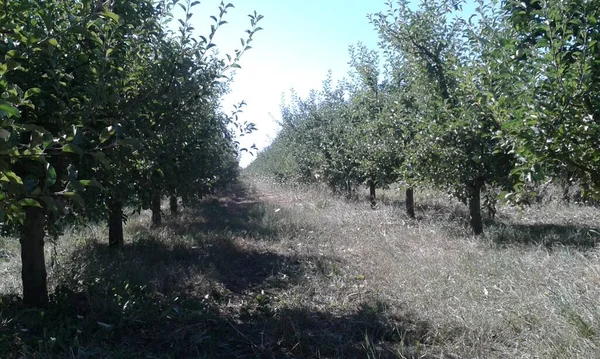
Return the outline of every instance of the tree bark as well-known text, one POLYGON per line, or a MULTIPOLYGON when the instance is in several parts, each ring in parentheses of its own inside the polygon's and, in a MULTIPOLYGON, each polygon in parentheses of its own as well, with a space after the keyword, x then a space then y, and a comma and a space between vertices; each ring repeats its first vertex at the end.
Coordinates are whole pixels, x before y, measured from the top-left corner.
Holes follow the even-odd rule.
POLYGON ((169 201, 170 207, 170 212, 172 216, 176 216, 178 213, 178 200, 177 196, 173 195, 170 198, 170 203, 169 201))
POLYGON ((111 199, 109 203, 109 217, 108 221, 109 231, 109 244, 110 248, 119 248, 123 247, 124 243, 123 226, 123 204, 121 200, 111 199))
POLYGON ((152 225, 153 227, 160 226, 162 221, 161 212, 161 196, 159 191, 156 191, 153 193, 151 206, 152 214, 152 225))
POLYGON ((415 218, 414 199, 414 190, 412 187, 408 187, 405 192, 406 204, 406 211, 407 215, 411 218, 415 218))
POLYGON ((26 207, 25 212, 25 221, 21 231, 20 239, 21 249, 22 268, 23 298, 25 304, 30 307, 38 307, 42 308, 47 306, 48 302, 47 276, 45 264, 44 242, 45 232, 45 214, 44 209, 36 207, 26 207))
POLYGON ((330 191, 334 194, 338 193, 337 192, 337 188, 334 180, 330 180, 328 183, 328 185, 330 189, 330 191))
POLYGON ((481 192, 482 184, 476 182, 475 184, 469 185, 469 202, 470 222, 474 235, 479 235, 483 233, 483 225, 481 213, 481 192))
POLYGON ((369 195, 371 206, 371 208, 375 208, 377 204, 376 199, 376 188, 375 181, 370 180, 369 183, 369 189, 370 197, 369 195))
POLYGON ((350 180, 346 180, 345 185, 346 183, 346 199, 348 200, 352 199, 352 184, 350 180))

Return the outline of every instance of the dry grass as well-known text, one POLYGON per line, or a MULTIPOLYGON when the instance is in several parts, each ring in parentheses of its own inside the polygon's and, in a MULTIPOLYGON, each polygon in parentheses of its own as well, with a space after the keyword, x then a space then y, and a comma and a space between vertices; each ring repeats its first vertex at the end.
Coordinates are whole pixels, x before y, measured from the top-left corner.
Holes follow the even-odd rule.
POLYGON ((281 192, 283 197, 291 198, 294 207, 304 209, 294 216, 299 223, 317 223, 322 230, 318 239, 307 238, 306 248, 327 245, 321 251, 332 257, 340 257, 365 278, 365 290, 375 294, 391 308, 407 309, 418 314, 418 320, 429 324, 434 343, 425 352, 437 353, 444 352, 467 358, 504 358, 508 357, 581 358, 599 357, 600 312, 596 301, 600 294, 600 270, 599 253, 595 246, 600 237, 596 229, 600 222, 600 209, 554 203, 520 209, 503 207, 499 210, 497 223, 489 224, 484 238, 472 238, 466 225, 466 212, 463 205, 432 191, 417 192, 417 215, 421 220, 412 221, 404 215, 400 196, 394 191, 386 191, 381 195, 383 204, 375 211, 369 209, 366 200, 356 203, 331 198, 325 191, 304 188, 293 191, 279 189, 262 181, 256 181, 259 192, 281 192))
POLYGON ((96 227, 70 232, 49 248, 51 288, 56 288, 51 309, 42 313, 21 308, 13 295, 19 291, 19 265, 17 240, 0 238, 0 357, 85 357, 330 358, 600 358, 600 310, 596 305, 600 292, 600 264, 596 247, 600 209, 553 203, 522 209, 500 208, 497 222, 488 224, 484 238, 473 238, 466 227, 464 206, 431 191, 416 191, 418 221, 404 216, 401 197, 391 190, 384 192, 379 208, 371 210, 367 201, 350 202, 333 197, 319 188, 285 187, 254 178, 245 178, 246 188, 238 187, 168 220, 161 229, 148 230, 149 214, 133 218, 127 225, 127 246, 117 254, 105 247, 106 230, 96 227))

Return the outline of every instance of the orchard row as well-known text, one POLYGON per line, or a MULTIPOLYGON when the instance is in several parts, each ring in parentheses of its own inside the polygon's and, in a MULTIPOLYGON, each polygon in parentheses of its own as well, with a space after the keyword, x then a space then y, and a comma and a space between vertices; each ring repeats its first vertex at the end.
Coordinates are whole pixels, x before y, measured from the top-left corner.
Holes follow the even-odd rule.
POLYGON ((151 208, 153 226, 161 223, 160 199, 170 195, 172 211, 177 211, 178 196, 189 203, 236 177, 238 167, 237 158, 239 148, 235 137, 254 131, 254 124, 236 121, 242 104, 229 114, 221 109, 221 98, 228 90, 229 78, 244 52, 249 49, 262 15, 253 14, 241 48, 232 55, 217 56, 213 39, 232 5, 222 2, 206 36, 196 36, 192 23, 192 10, 200 1, 180 1, 74 0, 52 1, 0 0, 0 219, 4 233, 19 232, 23 267, 23 295, 26 305, 43 306, 48 302, 44 253, 44 237, 47 232, 56 236, 65 223, 108 220, 110 246, 116 248, 123 246, 124 208, 151 208))
POLYGON ((336 191, 351 195, 357 185, 368 184, 373 203, 376 189, 398 182, 405 184, 407 214, 414 217, 413 191, 420 186, 433 186, 450 193, 469 205, 471 226, 476 235, 484 232, 481 209, 487 206, 493 213, 497 199, 516 204, 528 203, 535 194, 530 189, 548 181, 559 182, 566 186, 577 182, 592 198, 600 195, 600 6, 599 0, 477 1, 475 10, 469 10, 472 4, 459 0, 422 1, 416 8, 404 0, 387 3, 388 10, 368 17, 380 36, 380 49, 371 50, 360 44, 350 50, 351 77, 334 85, 330 77, 321 89, 304 98, 295 95, 283 107, 281 132, 270 147, 259 155, 251 170, 274 175, 285 181, 323 181, 336 191))

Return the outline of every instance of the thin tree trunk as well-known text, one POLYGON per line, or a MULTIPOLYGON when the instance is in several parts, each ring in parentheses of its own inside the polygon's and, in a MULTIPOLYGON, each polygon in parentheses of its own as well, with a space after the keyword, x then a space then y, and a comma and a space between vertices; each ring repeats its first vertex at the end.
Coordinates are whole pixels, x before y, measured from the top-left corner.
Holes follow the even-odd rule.
POLYGON ((119 248, 123 247, 124 243, 123 226, 123 204, 121 200, 111 199, 109 203, 109 217, 108 221, 109 231, 109 246, 112 248, 119 248))
POLYGON ((170 207, 170 212, 172 216, 176 216, 178 213, 178 200, 177 196, 173 195, 170 198, 170 203, 169 201, 170 207))
POLYGON ((346 196, 347 200, 353 199, 352 198, 352 184, 350 180, 346 180, 346 196))
POLYGON ((483 225, 481 213, 481 190, 482 186, 480 183, 476 183, 473 185, 469 185, 469 201, 470 223, 473 231, 475 235, 479 235, 483 233, 483 225))
POLYGON ((371 206, 371 208, 375 208, 377 204, 376 199, 376 188, 375 181, 370 180, 369 183, 369 189, 370 197, 369 195, 371 206))
POLYGON ((405 192, 406 204, 406 211, 407 215, 411 218, 415 218, 414 199, 414 190, 412 187, 408 187, 405 192))
POLYGON ((47 274, 45 264, 44 242, 45 232, 45 214, 44 209, 36 207, 27 207, 25 210, 26 219, 22 228, 20 238, 22 266, 23 298, 25 305, 32 307, 46 307, 48 303, 47 274))
POLYGON ((161 196, 159 191, 156 191, 153 193, 152 200, 151 208, 152 212, 152 225, 153 227, 160 226, 162 221, 161 214, 161 196))
POLYGON ((328 185, 330 189, 333 194, 337 193, 337 188, 334 181, 332 180, 330 181, 329 181, 328 185))

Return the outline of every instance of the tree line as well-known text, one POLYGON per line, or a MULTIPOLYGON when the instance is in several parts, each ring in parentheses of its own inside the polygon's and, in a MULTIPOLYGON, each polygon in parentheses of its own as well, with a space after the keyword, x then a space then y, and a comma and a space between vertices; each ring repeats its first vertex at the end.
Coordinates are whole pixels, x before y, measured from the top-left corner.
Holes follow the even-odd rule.
POLYGON ((358 185, 368 184, 372 205, 376 203, 376 189, 400 182, 406 188, 406 212, 414 218, 414 190, 420 186, 431 186, 448 192, 468 205, 472 230, 476 235, 483 232, 482 207, 494 213, 497 199, 513 204, 530 203, 537 184, 553 181, 568 185, 578 183, 587 196, 600 198, 600 23, 600 0, 538 0, 516 1, 477 0, 473 13, 467 17, 462 10, 468 3, 461 0, 427 0, 414 7, 406 0, 386 2, 387 10, 368 17, 380 37, 379 49, 370 49, 360 43, 350 48, 350 77, 334 84, 330 74, 321 88, 302 98, 292 92, 291 100, 282 105, 281 131, 271 145, 258 155, 250 170, 273 175, 283 181, 325 182, 336 192, 351 196, 358 185))
POLYGON ((180 197, 187 205, 234 179, 238 172, 237 156, 240 149, 236 137, 255 131, 253 123, 239 123, 237 116, 243 109, 243 102, 229 113, 222 109, 221 101, 245 51, 249 50, 262 16, 255 13, 249 15, 250 25, 235 54, 220 54, 213 39, 233 5, 221 2, 206 35, 197 35, 192 23, 193 8, 201 2, 189 0, 138 0, 74 0, 52 1, 0 0, 0 220, 3 232, 20 236, 24 303, 28 305, 42 307, 48 304, 44 247, 45 234, 57 236, 65 225, 104 221, 108 222, 110 247, 117 249, 123 246, 123 223, 129 214, 125 209, 152 209, 152 226, 161 225, 161 199, 169 196, 170 211, 177 214, 180 197))

